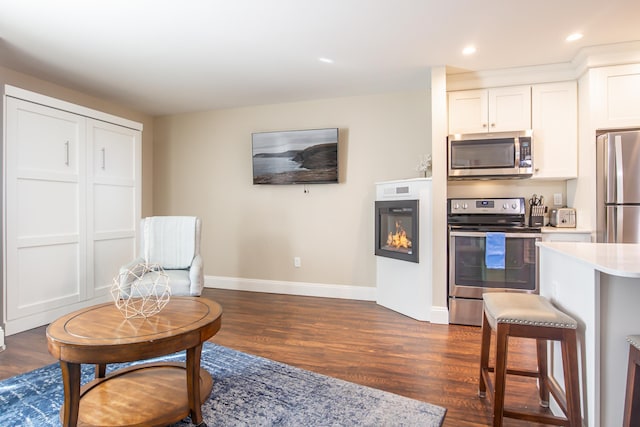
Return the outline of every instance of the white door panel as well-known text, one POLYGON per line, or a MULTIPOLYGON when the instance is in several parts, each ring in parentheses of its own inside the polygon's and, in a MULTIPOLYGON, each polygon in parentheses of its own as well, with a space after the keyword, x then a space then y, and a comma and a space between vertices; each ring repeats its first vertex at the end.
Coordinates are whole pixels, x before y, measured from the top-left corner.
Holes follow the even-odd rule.
POLYGON ((8 104, 16 108, 9 108, 10 114, 9 119, 16 127, 19 144, 15 147, 17 151, 17 165, 20 170, 31 170, 58 173, 69 173, 77 175, 81 164, 80 157, 79 140, 84 129, 80 122, 84 120, 73 114, 25 101, 8 98, 8 104))
POLYGON ((59 182, 18 179, 17 216, 18 223, 17 238, 46 235, 79 235, 79 209, 80 197, 77 183, 59 182))
POLYGON ((87 286, 93 297, 108 293, 111 281, 121 267, 136 257, 136 240, 138 225, 140 220, 141 144, 141 135, 140 131, 95 120, 88 120, 87 133, 87 143, 90 148, 87 159, 88 199, 87 210, 89 241, 88 251, 89 269, 89 278, 87 286))
POLYGON ((100 180, 107 178, 134 181, 136 172, 136 149, 137 139, 139 132, 134 130, 111 124, 97 121, 91 121, 89 128, 89 136, 91 143, 93 158, 92 162, 93 166, 93 174, 96 180, 100 180))
POLYGON ((105 293, 109 292, 114 277, 118 275, 119 268, 135 258, 136 242, 135 236, 126 238, 114 239, 107 239, 94 242, 94 295, 105 293))
POLYGON ((79 244, 67 244, 65 245, 54 245, 27 247, 19 249, 12 265, 16 272, 12 286, 8 287, 7 297, 11 304, 7 304, 8 311, 7 318, 11 320, 70 304, 79 301, 83 297, 80 280, 82 273, 82 266, 78 264, 79 256, 79 244))
POLYGON ((85 296, 81 284, 84 279, 86 260, 86 225, 83 214, 86 203, 85 161, 86 153, 85 146, 79 142, 85 137, 85 118, 67 112, 25 101, 7 97, 6 128, 6 168, 5 175, 6 197, 5 211, 6 253, 5 276, 7 319, 16 319, 50 310, 81 300, 85 296))
POLYGON ((126 231, 134 231, 138 220, 134 217, 135 195, 135 189, 131 187, 127 187, 100 185, 94 185, 94 233, 128 230, 126 231))

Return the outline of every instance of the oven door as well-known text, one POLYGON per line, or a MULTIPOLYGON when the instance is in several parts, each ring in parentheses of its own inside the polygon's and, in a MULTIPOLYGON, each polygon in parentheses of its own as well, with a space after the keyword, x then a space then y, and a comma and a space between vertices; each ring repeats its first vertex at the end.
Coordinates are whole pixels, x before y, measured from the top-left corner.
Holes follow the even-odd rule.
POLYGON ((491 269, 486 267, 485 256, 486 232, 478 231, 451 230, 449 234, 449 293, 450 297, 481 299, 483 293, 490 291, 500 291, 511 290, 538 293, 538 278, 537 271, 538 257, 535 243, 541 239, 541 233, 515 232, 505 232, 505 269, 491 269))

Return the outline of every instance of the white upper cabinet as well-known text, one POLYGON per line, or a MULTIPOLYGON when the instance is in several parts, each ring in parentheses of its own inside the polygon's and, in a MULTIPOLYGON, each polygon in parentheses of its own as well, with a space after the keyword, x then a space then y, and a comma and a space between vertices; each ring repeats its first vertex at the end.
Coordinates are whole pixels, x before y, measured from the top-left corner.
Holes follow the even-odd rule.
POLYGON ((488 90, 475 90, 448 92, 448 99, 449 134, 458 134, 487 132, 488 116, 488 90))
POLYGON ((575 81, 533 85, 532 90, 533 161, 534 170, 533 179, 567 179, 576 178, 578 173, 577 152, 578 137, 577 132, 577 85, 575 81))
POLYGON ((531 88, 528 84, 523 86, 517 86, 475 90, 448 92, 449 134, 456 134, 511 131, 531 129, 531 88))
POLYGON ((589 70, 594 82, 592 88, 593 109, 596 128, 603 129, 637 127, 640 122, 640 64, 624 65, 598 68, 589 70))

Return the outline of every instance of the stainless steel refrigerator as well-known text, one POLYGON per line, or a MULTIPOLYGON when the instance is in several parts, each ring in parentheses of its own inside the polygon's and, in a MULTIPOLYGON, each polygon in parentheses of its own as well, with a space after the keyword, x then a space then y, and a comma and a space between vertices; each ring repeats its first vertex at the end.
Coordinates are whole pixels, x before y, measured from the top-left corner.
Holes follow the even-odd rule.
POLYGON ((596 165, 597 189, 596 193, 597 211, 597 234, 596 238, 598 242, 619 243, 640 243, 640 130, 626 130, 624 131, 610 131, 597 136, 596 145, 597 152, 596 165))

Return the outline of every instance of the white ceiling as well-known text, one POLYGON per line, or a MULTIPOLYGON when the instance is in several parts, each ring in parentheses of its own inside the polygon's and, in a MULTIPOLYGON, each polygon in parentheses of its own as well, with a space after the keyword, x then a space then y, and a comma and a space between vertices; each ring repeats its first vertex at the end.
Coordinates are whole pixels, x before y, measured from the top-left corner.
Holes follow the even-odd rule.
POLYGON ((430 66, 446 65, 452 69, 477 71, 521 66, 570 62, 582 47, 640 40, 640 0, 220 0, 0 0, 0 65, 155 115, 412 89, 425 87, 430 66), (585 33, 585 38, 568 44, 565 37, 576 30, 585 33), (479 50, 473 57, 462 56, 461 49, 471 43, 479 50), (319 57, 332 58, 333 64, 318 62, 319 57))

